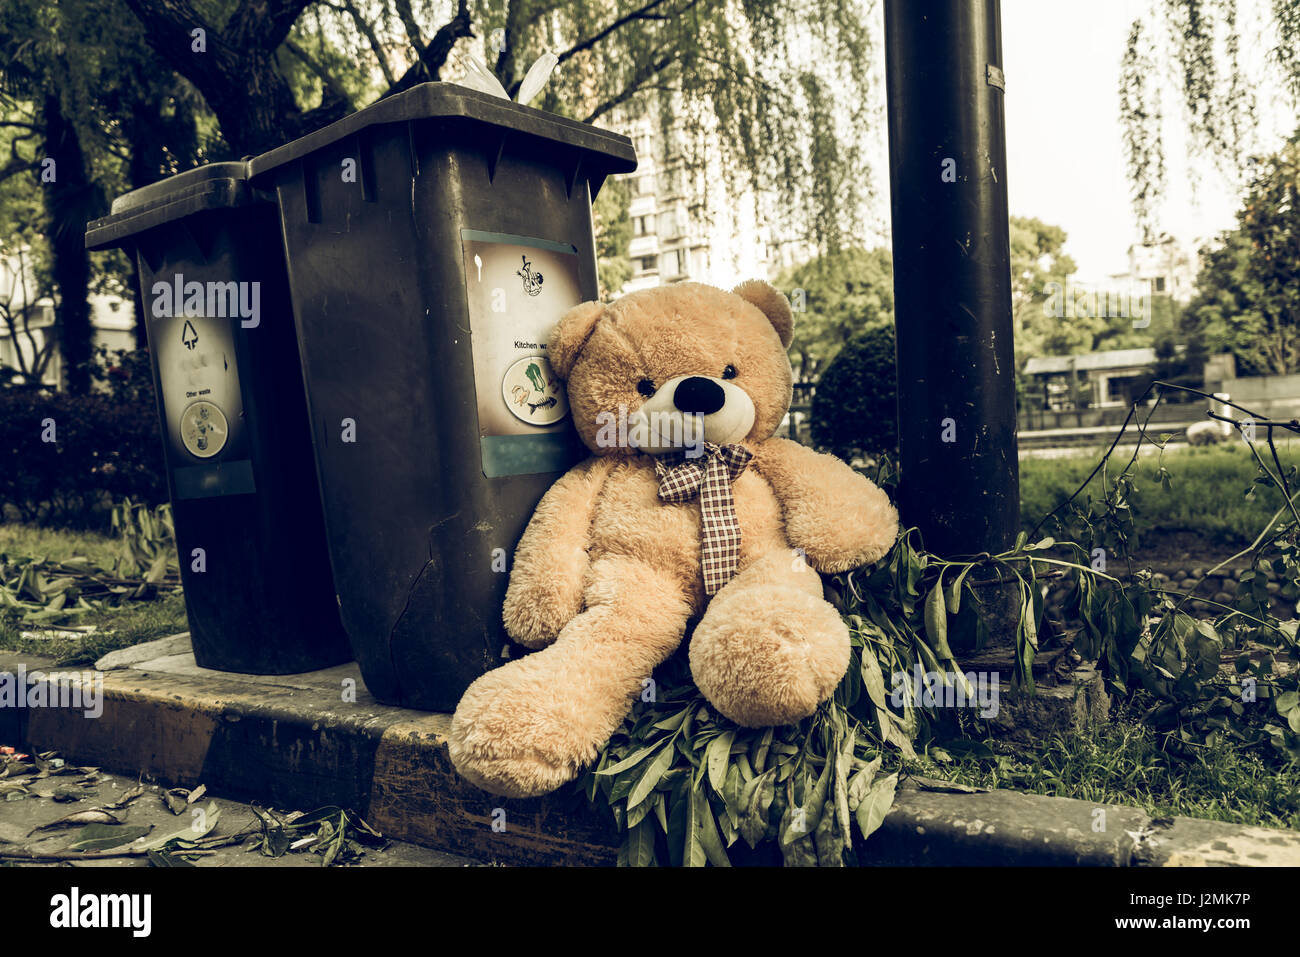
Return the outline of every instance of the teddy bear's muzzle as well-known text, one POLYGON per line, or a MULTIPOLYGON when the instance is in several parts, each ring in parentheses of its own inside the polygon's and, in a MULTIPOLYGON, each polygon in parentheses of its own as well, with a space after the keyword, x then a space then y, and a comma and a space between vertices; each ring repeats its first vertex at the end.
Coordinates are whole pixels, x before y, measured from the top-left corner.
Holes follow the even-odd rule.
POLYGON ((748 394, 735 383, 704 376, 680 376, 664 382, 653 395, 628 416, 629 428, 635 432, 634 445, 642 451, 657 454, 685 449, 697 451, 701 442, 725 445, 741 441, 747 436, 755 421, 755 406, 748 394))

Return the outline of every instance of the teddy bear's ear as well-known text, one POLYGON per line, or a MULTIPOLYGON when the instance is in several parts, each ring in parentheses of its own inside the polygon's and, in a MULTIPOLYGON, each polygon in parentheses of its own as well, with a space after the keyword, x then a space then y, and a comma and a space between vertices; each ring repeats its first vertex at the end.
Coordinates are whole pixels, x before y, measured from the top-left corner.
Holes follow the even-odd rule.
POLYGON ((765 314, 777 332, 782 346, 788 349, 792 341, 794 320, 790 304, 785 296, 765 280, 753 279, 741 283, 732 290, 734 294, 749 302, 765 314))
POLYGON ((603 303, 592 301, 579 304, 565 313, 553 329, 548 346, 548 361, 560 379, 567 379, 578 354, 590 336, 598 319, 602 316, 606 307, 603 303))

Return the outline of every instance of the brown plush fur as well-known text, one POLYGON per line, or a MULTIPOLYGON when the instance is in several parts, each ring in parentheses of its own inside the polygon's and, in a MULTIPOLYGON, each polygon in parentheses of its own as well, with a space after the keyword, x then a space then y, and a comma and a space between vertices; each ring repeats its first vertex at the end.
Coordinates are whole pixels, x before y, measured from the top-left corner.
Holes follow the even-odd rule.
POLYGON ((542 499, 517 549, 504 608, 506 629, 518 642, 540 650, 480 677, 465 693, 453 719, 449 751, 459 773, 490 792, 517 797, 543 794, 574 778, 618 727, 653 670, 678 648, 690 618, 701 616, 688 649, 691 672, 702 693, 721 714, 747 727, 802 720, 834 691, 849 661, 849 637, 843 621, 823 597, 820 575, 876 561, 890 549, 897 534, 897 514, 882 491, 839 460, 773 436, 791 401, 791 370, 786 353, 794 320, 785 298, 767 283, 750 280, 731 293, 690 282, 633 293, 608 306, 588 302, 570 311, 555 328, 548 351, 554 368, 565 377, 577 430, 594 455, 559 480, 542 499), (647 377, 656 385, 686 374, 721 379, 728 364, 755 407, 754 425, 742 441, 755 456, 732 486, 743 539, 737 575, 708 601, 700 573, 700 501, 671 504, 658 499, 653 457, 632 448, 600 446, 597 415, 643 404, 636 383, 647 377))

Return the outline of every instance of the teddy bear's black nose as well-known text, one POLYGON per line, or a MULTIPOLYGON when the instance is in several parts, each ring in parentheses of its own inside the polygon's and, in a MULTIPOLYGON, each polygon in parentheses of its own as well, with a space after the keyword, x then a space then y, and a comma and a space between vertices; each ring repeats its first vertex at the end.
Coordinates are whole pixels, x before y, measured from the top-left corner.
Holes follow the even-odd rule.
POLYGON ((675 407, 682 412, 706 415, 719 411, 725 403, 725 393, 722 387, 710 379, 696 376, 685 379, 675 387, 673 399, 675 407))

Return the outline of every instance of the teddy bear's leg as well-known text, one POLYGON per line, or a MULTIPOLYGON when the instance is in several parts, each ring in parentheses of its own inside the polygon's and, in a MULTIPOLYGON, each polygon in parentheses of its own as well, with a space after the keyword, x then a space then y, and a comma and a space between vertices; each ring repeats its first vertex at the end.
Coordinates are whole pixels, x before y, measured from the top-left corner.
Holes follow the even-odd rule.
POLYGON ((740 725, 755 727, 793 723, 809 715, 831 695, 846 671, 850 655, 849 631, 838 612, 823 598, 821 578, 793 549, 775 551, 757 560, 723 587, 712 599, 691 639, 689 658, 693 678, 703 695, 720 713, 740 725))
POLYGON ((487 791, 516 798, 544 794, 574 778, 620 725, 653 669, 677 649, 691 609, 679 581, 636 560, 609 557, 593 564, 585 593, 586 609, 573 619, 548 648, 515 660, 478 678, 465 692, 454 715, 449 740, 450 758, 460 774, 487 791))

